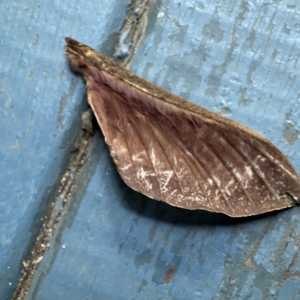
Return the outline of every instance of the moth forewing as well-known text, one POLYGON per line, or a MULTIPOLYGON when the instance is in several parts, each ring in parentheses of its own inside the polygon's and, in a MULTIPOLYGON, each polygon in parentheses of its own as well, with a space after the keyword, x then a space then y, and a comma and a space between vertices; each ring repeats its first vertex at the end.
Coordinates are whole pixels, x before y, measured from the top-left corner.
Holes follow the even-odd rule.
POLYGON ((238 123, 218 115, 168 92, 150 83, 117 65, 102 54, 70 38, 66 38, 67 44, 66 50, 71 68, 85 77, 89 102, 96 117, 119 173, 127 185, 133 189, 150 197, 178 207, 189 209, 202 209, 226 214, 235 217, 255 215, 296 205, 299 201, 300 193, 300 180, 290 162, 271 142, 252 130, 238 123))

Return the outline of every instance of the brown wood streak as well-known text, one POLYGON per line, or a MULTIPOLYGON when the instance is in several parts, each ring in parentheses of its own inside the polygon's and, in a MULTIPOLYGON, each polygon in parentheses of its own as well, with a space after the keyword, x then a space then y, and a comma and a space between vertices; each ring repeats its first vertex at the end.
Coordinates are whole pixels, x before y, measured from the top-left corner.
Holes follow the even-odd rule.
POLYGON ((88 99, 109 147, 111 155, 123 180, 133 189, 155 199, 163 201, 171 205, 189 209, 204 209, 215 212, 220 212, 235 217, 255 215, 296 205, 300 202, 300 180, 287 158, 271 143, 266 139, 247 127, 202 108, 168 92, 148 82, 111 62, 111 60, 95 50, 72 39, 66 37, 69 63, 73 70, 83 75, 87 83, 88 99))

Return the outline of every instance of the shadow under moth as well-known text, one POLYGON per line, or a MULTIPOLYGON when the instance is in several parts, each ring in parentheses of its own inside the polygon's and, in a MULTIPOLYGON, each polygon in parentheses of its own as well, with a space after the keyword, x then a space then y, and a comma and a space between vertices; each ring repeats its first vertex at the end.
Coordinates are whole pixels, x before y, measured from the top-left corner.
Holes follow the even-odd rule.
POLYGON ((75 71, 83 75, 87 86, 88 101, 102 130, 112 158, 124 182, 133 189, 151 198, 163 201, 174 206, 191 210, 200 209, 222 213, 235 217, 255 215, 296 205, 300 202, 300 180, 295 170, 286 157, 268 140, 247 127, 209 111, 170 93, 146 81, 127 70, 117 65, 110 59, 89 47, 70 38, 66 38, 66 51, 70 66, 75 71))

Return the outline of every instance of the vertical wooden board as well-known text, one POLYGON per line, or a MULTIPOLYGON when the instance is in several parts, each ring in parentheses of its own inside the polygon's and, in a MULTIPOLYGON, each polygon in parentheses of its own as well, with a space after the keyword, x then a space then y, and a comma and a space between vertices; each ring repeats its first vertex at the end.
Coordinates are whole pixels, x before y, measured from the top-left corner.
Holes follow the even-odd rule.
POLYGON ((21 259, 29 244, 41 225, 40 219, 49 205, 47 201, 55 191, 56 183, 68 163, 69 152, 81 126, 80 112, 88 106, 84 97, 85 89, 81 78, 75 78, 68 68, 64 52, 64 36, 72 36, 88 43, 101 43, 101 50, 111 55, 116 37, 126 12, 127 0, 120 3, 110 1, 88 2, 78 0, 70 2, 52 1, 4 1, 0 5, 1 16, 0 23, 1 30, 0 35, 0 110, 1 136, 0 159, 1 180, 0 205, 0 299, 8 299, 17 282, 21 265, 21 259))

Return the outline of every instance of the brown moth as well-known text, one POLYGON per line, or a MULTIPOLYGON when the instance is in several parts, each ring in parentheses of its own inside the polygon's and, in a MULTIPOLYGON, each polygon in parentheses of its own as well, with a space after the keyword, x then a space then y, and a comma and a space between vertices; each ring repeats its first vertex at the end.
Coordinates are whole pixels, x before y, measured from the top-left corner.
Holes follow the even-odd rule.
POLYGON ((240 124, 198 106, 168 92, 146 81, 114 63, 108 58, 93 49, 70 38, 66 38, 66 51, 71 68, 84 76, 86 82, 89 102, 103 133, 111 155, 120 175, 128 186, 141 193, 174 206, 192 210, 199 209, 222 213, 235 217, 255 215, 296 205, 300 202, 300 180, 287 158, 270 142, 259 134, 240 124))

